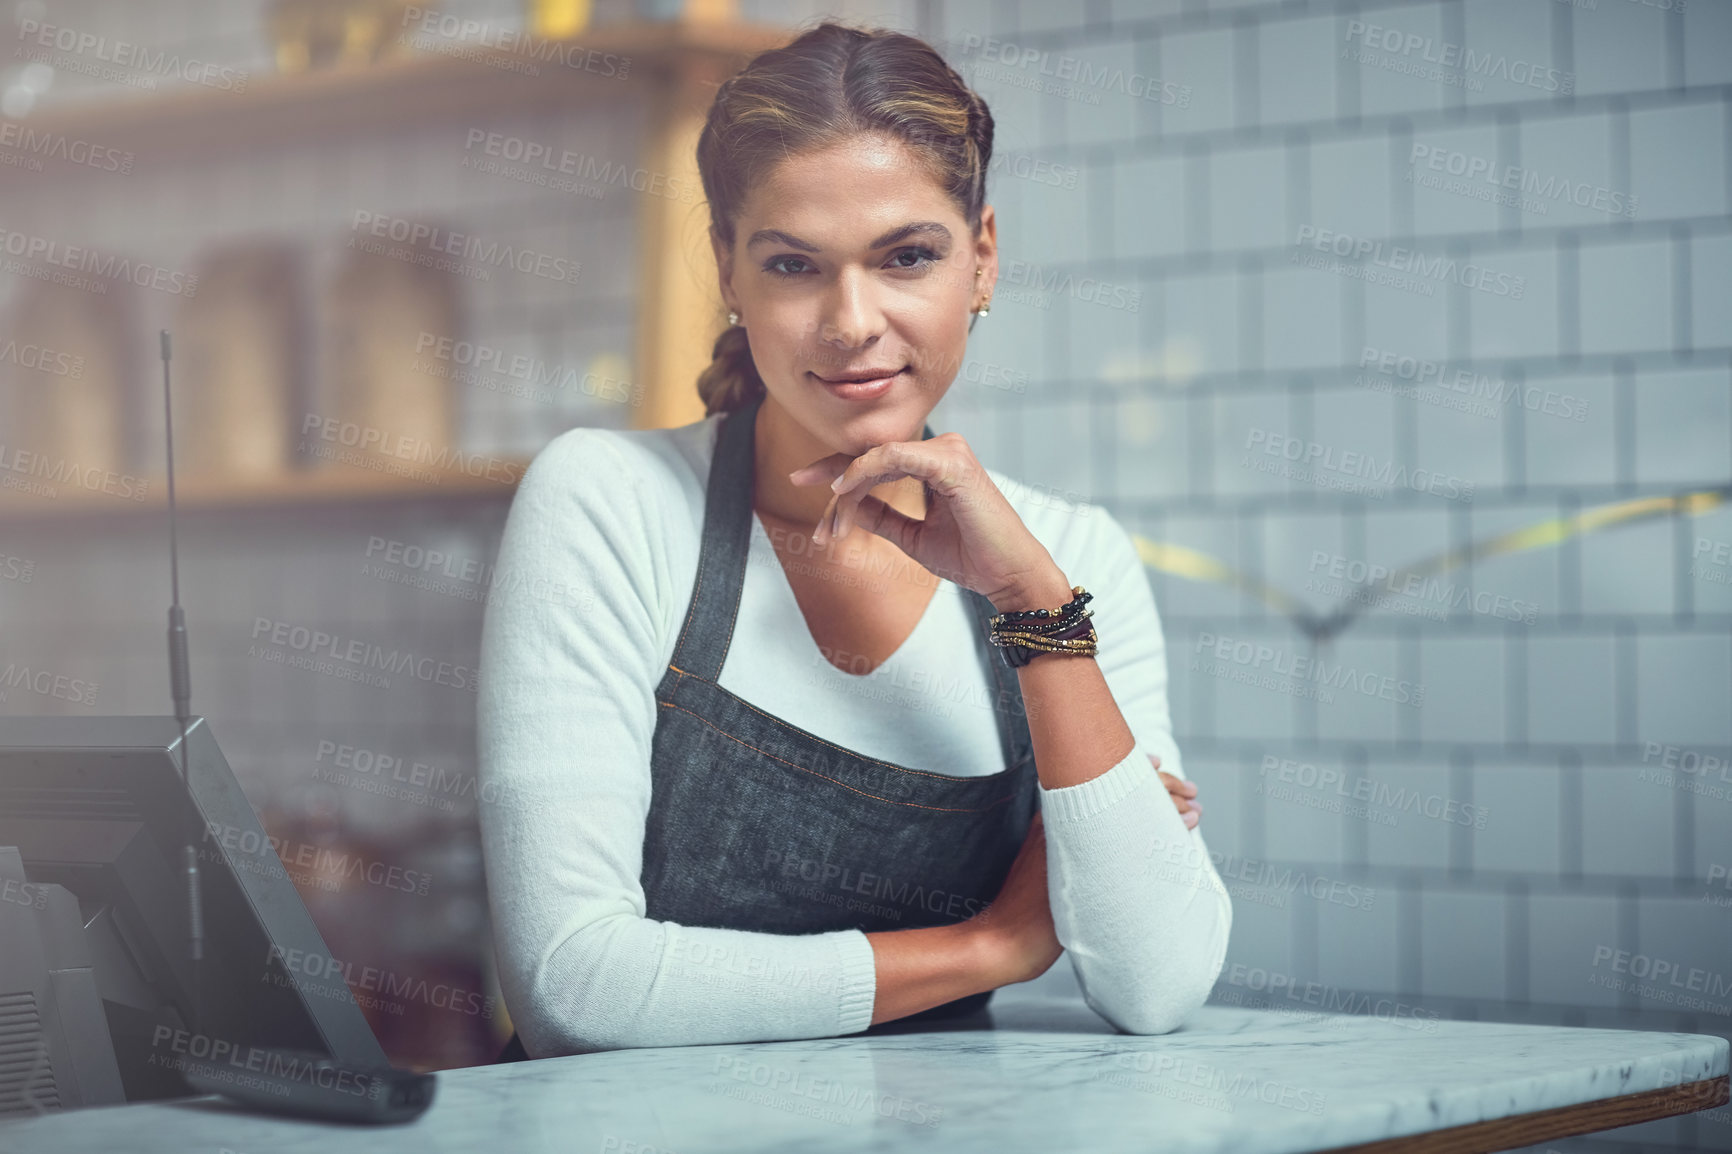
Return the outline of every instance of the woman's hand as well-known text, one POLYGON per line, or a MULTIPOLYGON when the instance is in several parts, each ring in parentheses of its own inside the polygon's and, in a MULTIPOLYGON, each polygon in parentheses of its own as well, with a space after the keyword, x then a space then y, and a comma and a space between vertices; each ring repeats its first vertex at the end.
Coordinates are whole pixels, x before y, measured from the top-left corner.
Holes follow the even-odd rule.
POLYGON ((884 443, 854 458, 839 452, 788 474, 796 486, 830 481, 835 492, 812 538, 816 545, 846 535, 855 524, 890 541, 930 572, 985 595, 1001 611, 1032 606, 1017 603, 1036 598, 1042 607, 1055 607, 1069 596, 1046 606, 1055 589, 1068 589, 1049 552, 1024 524, 960 434, 949 432, 922 441, 884 443), (917 477, 924 483, 928 499, 925 520, 914 520, 870 494, 873 487, 905 477, 917 477))
POLYGON ((1184 780, 1159 770, 1160 757, 1150 754, 1149 758, 1183 818, 1187 829, 1195 829, 1199 823, 1202 810, 1200 803, 1194 800, 1198 791, 1195 783, 1184 780))
POLYGON ((963 923, 974 931, 986 954, 986 966, 992 976, 993 987, 1029 981, 1046 972, 1063 952, 1057 937, 1048 895, 1046 844, 1041 816, 1037 811, 1022 845, 996 898, 978 914, 963 923))

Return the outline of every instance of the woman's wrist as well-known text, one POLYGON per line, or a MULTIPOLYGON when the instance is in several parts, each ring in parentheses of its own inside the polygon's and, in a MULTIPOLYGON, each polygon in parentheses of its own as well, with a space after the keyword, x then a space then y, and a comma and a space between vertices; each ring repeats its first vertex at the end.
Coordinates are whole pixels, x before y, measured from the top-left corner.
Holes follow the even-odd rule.
POLYGON ((1074 595, 1071 586, 1062 570, 1049 559, 1046 564, 1001 590, 987 595, 997 613, 1004 613, 1030 609, 1055 609, 1071 601, 1074 595))
POLYGON ((1004 969, 1002 953, 969 920, 935 927, 869 932, 865 935, 874 955, 876 989, 871 1024, 894 1020, 955 1000, 997 988, 1010 979, 998 979, 1004 969))
POLYGON ((968 969, 977 976, 982 990, 995 989, 1027 980, 1030 975, 1022 968, 1018 942, 1014 936, 991 917, 991 906, 980 913, 954 926, 958 933, 957 951, 965 958, 968 969))

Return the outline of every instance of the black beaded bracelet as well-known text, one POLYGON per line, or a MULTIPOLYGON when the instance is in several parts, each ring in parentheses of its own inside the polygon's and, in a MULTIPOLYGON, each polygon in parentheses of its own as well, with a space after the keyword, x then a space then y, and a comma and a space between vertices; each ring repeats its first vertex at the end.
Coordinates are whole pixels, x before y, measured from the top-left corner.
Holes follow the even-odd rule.
POLYGON ((1089 620, 1094 612, 1084 606, 1093 596, 1080 586, 1074 586, 1074 599, 1058 609, 1010 611, 990 618, 987 627, 988 637, 1008 666, 1018 668, 1027 664, 1040 652, 1053 652, 1092 657, 1098 650, 1098 638, 1089 620))
POLYGON ((1074 596, 1072 600, 1056 610, 1038 609, 1011 611, 999 614, 989 620, 995 629, 1001 625, 1068 616, 1078 610, 1089 601, 1093 599, 1093 595, 1080 586, 1073 586, 1071 590, 1074 596))
POLYGON ((1054 652, 1080 656, 1094 656, 1098 650, 1098 639, 1091 626, 1086 626, 1078 637, 1061 639, 1044 643, 1025 637, 998 639, 994 642, 1002 659, 1010 668, 1019 668, 1027 664, 1036 656, 1043 652, 1054 652))

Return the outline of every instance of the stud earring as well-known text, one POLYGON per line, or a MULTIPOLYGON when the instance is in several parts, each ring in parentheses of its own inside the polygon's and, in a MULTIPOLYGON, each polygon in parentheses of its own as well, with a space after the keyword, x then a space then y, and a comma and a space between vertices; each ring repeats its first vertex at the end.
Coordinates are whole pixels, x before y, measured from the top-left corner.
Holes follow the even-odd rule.
POLYGON ((731 310, 728 314, 728 321, 730 326, 734 326, 738 324, 739 318, 739 314, 731 310))

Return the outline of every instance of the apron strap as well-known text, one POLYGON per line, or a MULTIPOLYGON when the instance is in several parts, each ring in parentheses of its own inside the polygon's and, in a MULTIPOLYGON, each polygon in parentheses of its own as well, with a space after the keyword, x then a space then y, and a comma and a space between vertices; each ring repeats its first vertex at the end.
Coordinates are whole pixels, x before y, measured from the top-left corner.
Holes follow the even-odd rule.
MULTIPOLYGON (((713 683, 718 680, 730 646, 742 590, 752 524, 755 470, 755 420, 765 396, 761 393, 746 404, 721 418, 707 482, 704 524, 694 594, 674 652, 673 665, 713 683)), ((1023 761, 1032 751, 1017 676, 993 650, 985 635, 986 621, 996 613, 989 600, 977 591, 962 589, 976 619, 975 639, 977 654, 985 664, 994 693, 993 708, 1007 767, 1023 761)), ((929 422, 923 426, 922 440, 935 436, 929 422)))
POLYGON ((711 682, 718 680, 731 640, 743 583, 745 560, 749 550, 753 503, 755 418, 764 397, 763 393, 723 417, 719 424, 707 482, 704 520, 694 592, 673 658, 673 666, 711 682))

